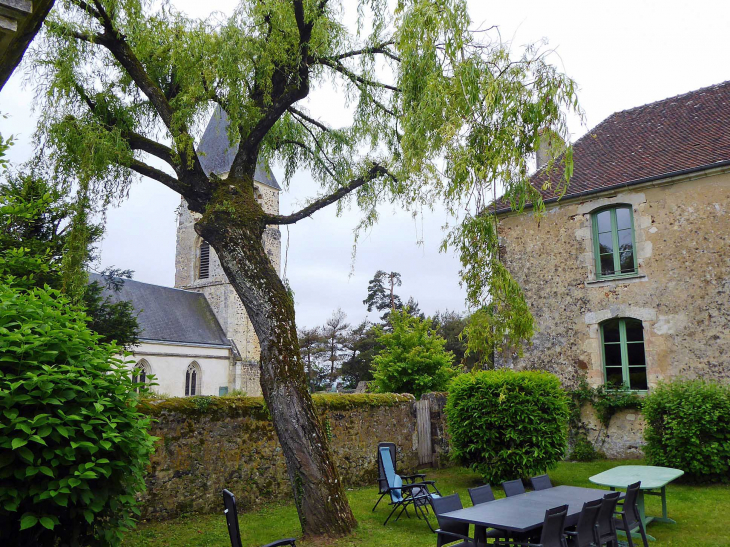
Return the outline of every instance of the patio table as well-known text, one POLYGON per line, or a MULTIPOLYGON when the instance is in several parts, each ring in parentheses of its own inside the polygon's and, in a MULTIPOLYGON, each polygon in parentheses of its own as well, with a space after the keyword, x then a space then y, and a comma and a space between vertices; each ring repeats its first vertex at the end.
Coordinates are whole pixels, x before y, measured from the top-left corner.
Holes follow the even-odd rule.
MULTIPOLYGON (((637 502, 641 518, 646 529, 647 524, 653 521, 677 524, 667 516, 666 485, 684 474, 682 470, 667 467, 632 465, 630 466, 618 466, 593 476, 588 479, 595 484, 607 486, 612 490, 619 488, 626 488, 631 484, 641 481, 640 489, 637 502), (647 517, 645 513, 644 500, 645 495, 660 496, 662 501, 662 517, 647 517)), ((648 540, 656 540, 651 536, 647 535, 648 540)))
MULTIPOLYGON (((605 490, 566 486, 558 486, 548 489, 521 494, 484 503, 460 510, 444 513, 440 518, 447 518, 459 522, 472 524, 479 529, 494 528, 506 531, 522 533, 538 530, 544 522, 546 510, 563 505, 569 505, 566 521, 566 526, 571 526, 576 524, 584 503, 601 499, 606 494, 605 490)), ((475 531, 475 537, 479 535, 475 531)))

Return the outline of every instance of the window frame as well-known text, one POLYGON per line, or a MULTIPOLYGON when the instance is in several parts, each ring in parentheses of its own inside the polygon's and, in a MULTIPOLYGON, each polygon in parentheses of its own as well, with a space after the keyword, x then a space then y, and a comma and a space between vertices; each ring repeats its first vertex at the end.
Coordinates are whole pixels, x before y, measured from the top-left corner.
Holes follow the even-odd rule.
POLYGON ((187 365, 185 372, 184 396, 187 397, 199 396, 202 389, 202 368, 197 361, 192 361, 187 365))
POLYGON ((614 317, 602 322, 599 326, 600 328, 600 335, 602 362, 604 386, 609 388, 608 383, 606 359, 605 349, 606 345, 604 337, 604 327, 607 322, 614 320, 619 320, 619 342, 621 358, 622 382, 621 388, 636 393, 648 393, 648 364, 646 360, 646 338, 643 334, 644 328, 644 324, 641 320, 631 317, 614 317), (647 390, 630 389, 630 368, 628 362, 628 343, 638 344, 638 341, 630 342, 627 340, 626 329, 626 320, 638 321, 642 327, 642 339, 641 343, 644 350, 644 367, 647 380, 647 390))
POLYGON ((616 204, 597 209, 591 212, 594 261, 595 265, 596 280, 602 280, 622 278, 635 276, 639 274, 636 240, 636 232, 633 211, 633 206, 629 204, 616 204), (618 236, 618 228, 616 216, 617 209, 628 209, 630 217, 633 257, 633 271, 624 273, 621 273, 620 262, 620 254, 618 236), (597 218, 599 214, 610 210, 611 229, 613 249, 614 270, 614 274, 602 275, 601 258, 597 218), (617 269, 619 273, 615 273, 617 269))
MULTIPOLYGON (((131 376, 132 383, 142 383, 146 385, 149 383, 149 377, 151 374, 151 367, 146 359, 141 359, 132 367, 131 376)), ((137 393, 141 393, 141 388, 142 387, 138 386, 133 389, 137 393)))

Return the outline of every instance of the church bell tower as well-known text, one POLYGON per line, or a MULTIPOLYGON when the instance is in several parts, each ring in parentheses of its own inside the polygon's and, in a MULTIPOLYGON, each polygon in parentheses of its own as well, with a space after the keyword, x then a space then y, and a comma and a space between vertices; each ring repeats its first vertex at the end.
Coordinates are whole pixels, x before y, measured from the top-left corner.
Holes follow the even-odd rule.
MULTIPOLYGON (((180 208, 177 232, 175 275, 175 287, 204 294, 234 349, 229 376, 229 388, 244 391, 249 396, 260 396, 259 371, 260 346, 246 311, 224 272, 215 251, 194 232, 194 225, 199 215, 189 211, 183 199, 180 208)), ((227 176, 237 150, 237 145, 230 146, 227 135, 228 119, 224 111, 218 107, 209 122, 198 148, 199 157, 206 174, 214 173, 222 178, 227 176)), ((281 189, 268 167, 258 165, 254 177, 255 195, 266 213, 279 214, 279 194, 281 189)), ((281 275, 281 236, 277 227, 267 227, 263 237, 264 247, 278 274, 281 275)))

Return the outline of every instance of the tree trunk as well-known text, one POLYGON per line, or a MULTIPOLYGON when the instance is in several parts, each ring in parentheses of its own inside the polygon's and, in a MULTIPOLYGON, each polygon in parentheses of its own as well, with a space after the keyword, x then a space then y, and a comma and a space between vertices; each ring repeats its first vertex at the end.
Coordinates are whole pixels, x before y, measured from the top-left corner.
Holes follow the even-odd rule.
POLYGON ((265 252, 262 241, 264 227, 260 220, 262 213, 260 206, 254 201, 251 182, 240 184, 227 180, 221 186, 229 188, 213 198, 195 229, 216 251, 226 275, 242 301, 258 337, 261 348, 261 386, 284 455, 304 536, 340 536, 350 533, 356 524, 320 421, 315 411, 307 383, 298 344, 293 302, 265 252))

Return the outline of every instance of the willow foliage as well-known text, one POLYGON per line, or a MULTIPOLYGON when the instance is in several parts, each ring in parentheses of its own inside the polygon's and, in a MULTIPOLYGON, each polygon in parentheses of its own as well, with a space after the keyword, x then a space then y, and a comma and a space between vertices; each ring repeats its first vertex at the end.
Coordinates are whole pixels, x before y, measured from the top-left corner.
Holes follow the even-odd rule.
MULTIPOLYGON (((539 145, 541 130, 567 138, 566 113, 578 110, 575 83, 546 61, 546 52, 533 45, 515 55, 494 28, 478 28, 470 18, 465 0, 358 0, 356 30, 344 24, 356 3, 339 0, 243 0, 230 18, 217 15, 198 21, 176 10, 171 3, 142 0, 58 0, 41 45, 35 48, 34 77, 38 94, 44 101, 37 137, 40 149, 58 177, 88 181, 91 194, 109 202, 124 196, 131 182, 140 175, 155 179, 187 197, 192 191, 191 177, 200 173, 194 148, 201 129, 216 104, 230 117, 229 138, 261 161, 283 164, 287 188, 295 171, 308 170, 322 191, 311 199, 312 212, 332 203, 356 206, 362 214, 358 230, 373 226, 384 203, 415 212, 442 202, 454 219, 446 228, 443 249, 454 247, 460 252, 469 304, 476 309, 492 302, 493 337, 517 340, 531 336, 532 324, 522 292, 499 261, 495 221, 483 213, 499 185, 517 210, 530 202, 537 212, 543 207, 539 192, 528 182, 530 157, 539 145), (349 105, 351 117, 335 127, 323 121, 306 99, 334 86, 349 105), (152 156, 168 165, 162 169, 148 163, 152 156), (325 203, 317 199, 330 195, 334 198, 325 203)), ((214 188, 221 184, 220 178, 209 177, 214 188)), ((563 156, 570 165, 570 150, 563 156)))

